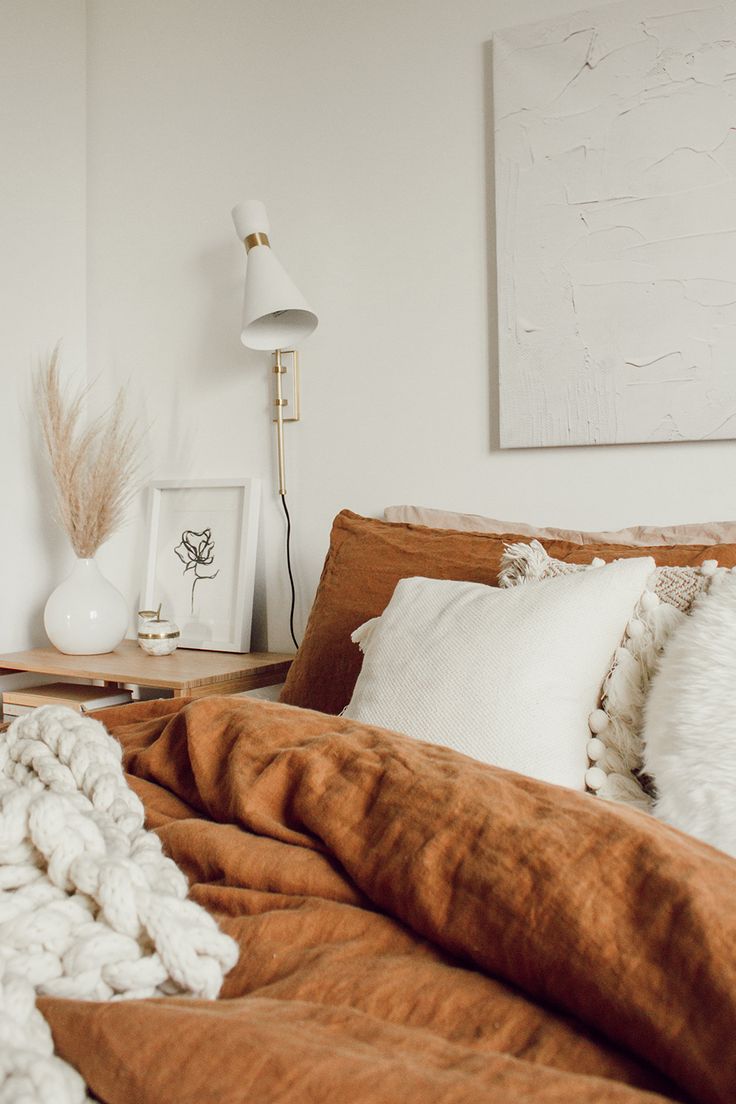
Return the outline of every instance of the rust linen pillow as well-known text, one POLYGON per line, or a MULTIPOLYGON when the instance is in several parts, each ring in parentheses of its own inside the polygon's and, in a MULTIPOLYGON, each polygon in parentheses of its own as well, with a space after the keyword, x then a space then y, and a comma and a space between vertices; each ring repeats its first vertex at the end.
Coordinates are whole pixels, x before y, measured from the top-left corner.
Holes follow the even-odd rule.
MULTIPOLYGON (((324 568, 300 649, 290 669, 281 696, 281 702, 337 714, 349 703, 361 666, 362 656, 351 640, 351 633, 366 621, 383 613, 399 580, 413 576, 497 584, 505 544, 524 540, 524 534, 496 534, 438 529, 366 518, 344 509, 335 519, 324 568)), ((643 547, 617 544, 582 545, 560 540, 541 540, 551 557, 574 563, 589 563, 594 555, 607 559, 652 556, 657 564, 698 565, 706 560, 717 559, 722 566, 736 566, 736 544, 643 547)))
POLYGON ((290 669, 281 696, 281 702, 338 714, 349 702, 363 660, 358 648, 351 641, 351 633, 367 620, 383 613, 400 579, 415 576, 476 582, 496 586, 506 539, 496 535, 458 532, 404 524, 393 524, 366 518, 344 509, 334 520, 328 554, 301 646, 290 669))

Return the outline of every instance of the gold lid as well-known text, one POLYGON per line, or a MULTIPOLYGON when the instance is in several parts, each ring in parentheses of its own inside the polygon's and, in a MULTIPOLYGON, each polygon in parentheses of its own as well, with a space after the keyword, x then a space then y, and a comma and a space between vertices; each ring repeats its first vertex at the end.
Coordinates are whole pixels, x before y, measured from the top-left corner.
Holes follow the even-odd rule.
POLYGON ((147 640, 160 640, 173 639, 180 636, 180 632, 178 629, 174 631, 155 633, 157 632, 138 632, 138 639, 147 640))

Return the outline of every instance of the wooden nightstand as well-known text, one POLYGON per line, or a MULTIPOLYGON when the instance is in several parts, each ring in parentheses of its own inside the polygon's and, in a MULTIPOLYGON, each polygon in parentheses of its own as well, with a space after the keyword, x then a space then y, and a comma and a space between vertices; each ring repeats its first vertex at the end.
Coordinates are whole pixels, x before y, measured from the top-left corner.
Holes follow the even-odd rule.
POLYGON ((155 657, 146 655, 134 640, 124 640, 113 652, 89 656, 66 655, 50 647, 0 655, 0 675, 21 672, 102 681, 107 685, 123 684, 172 690, 174 697, 201 697, 214 694, 232 694, 276 684, 284 680, 293 659, 290 654, 253 652, 243 654, 179 649, 169 656, 155 657))

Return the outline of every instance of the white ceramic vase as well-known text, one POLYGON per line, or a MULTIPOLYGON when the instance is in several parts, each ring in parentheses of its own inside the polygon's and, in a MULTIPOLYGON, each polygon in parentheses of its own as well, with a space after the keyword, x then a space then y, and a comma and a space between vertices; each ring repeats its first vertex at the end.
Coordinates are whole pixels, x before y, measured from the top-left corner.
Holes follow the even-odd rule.
POLYGON ((74 655, 89 655, 110 652, 123 640, 128 627, 128 610, 123 596, 102 574, 94 558, 78 558, 70 575, 53 591, 46 604, 44 612, 44 625, 51 643, 61 652, 74 655))

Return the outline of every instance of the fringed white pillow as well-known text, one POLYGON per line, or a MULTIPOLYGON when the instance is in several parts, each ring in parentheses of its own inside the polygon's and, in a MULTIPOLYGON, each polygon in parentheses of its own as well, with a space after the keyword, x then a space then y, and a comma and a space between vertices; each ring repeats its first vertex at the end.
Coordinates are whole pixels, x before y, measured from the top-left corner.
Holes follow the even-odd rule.
MULTIPOLYGON (((689 613, 697 597, 708 589, 713 578, 727 571, 712 560, 697 568, 668 566, 657 568, 627 625, 625 637, 617 649, 603 685, 600 706, 588 717, 591 736, 588 744, 589 768, 586 774, 586 787, 599 796, 646 810, 651 810, 653 798, 647 778, 642 775, 644 708, 650 683, 657 670, 667 640, 689 613)), ((589 564, 572 564, 552 558, 538 541, 507 545, 498 584, 504 588, 602 567, 605 561, 597 557, 589 564)))

